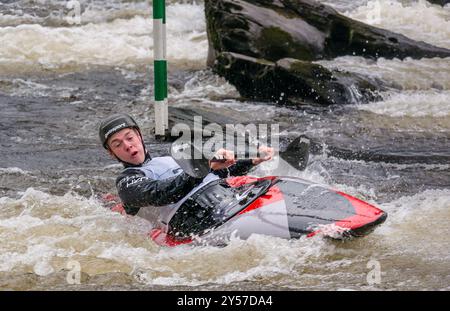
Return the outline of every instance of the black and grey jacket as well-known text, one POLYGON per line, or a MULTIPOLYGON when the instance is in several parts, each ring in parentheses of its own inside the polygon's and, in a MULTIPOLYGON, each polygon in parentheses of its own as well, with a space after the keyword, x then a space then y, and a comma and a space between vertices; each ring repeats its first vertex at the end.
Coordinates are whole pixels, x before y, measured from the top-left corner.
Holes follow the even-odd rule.
POLYGON ((225 178, 229 176, 239 176, 247 174, 253 165, 251 160, 238 160, 236 164, 227 169, 213 171, 203 179, 194 178, 185 173, 172 157, 159 157, 151 158, 148 153, 145 160, 142 165, 133 166, 127 165, 115 181, 119 196, 122 201, 127 214, 136 215, 143 206, 163 206, 173 204, 177 202, 192 192, 196 187, 200 188, 204 180, 208 180, 220 178, 225 178))

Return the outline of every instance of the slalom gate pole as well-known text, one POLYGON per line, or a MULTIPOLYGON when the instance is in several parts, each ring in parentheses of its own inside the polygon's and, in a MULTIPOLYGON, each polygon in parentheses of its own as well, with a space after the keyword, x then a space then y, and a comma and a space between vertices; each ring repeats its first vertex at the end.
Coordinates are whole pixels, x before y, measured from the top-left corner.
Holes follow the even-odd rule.
POLYGON ((168 128, 168 107, 167 98, 168 94, 167 87, 167 71, 166 48, 166 19, 165 0, 153 0, 153 23, 154 45, 154 96, 155 102, 154 106, 155 114, 155 137, 164 137, 168 128))

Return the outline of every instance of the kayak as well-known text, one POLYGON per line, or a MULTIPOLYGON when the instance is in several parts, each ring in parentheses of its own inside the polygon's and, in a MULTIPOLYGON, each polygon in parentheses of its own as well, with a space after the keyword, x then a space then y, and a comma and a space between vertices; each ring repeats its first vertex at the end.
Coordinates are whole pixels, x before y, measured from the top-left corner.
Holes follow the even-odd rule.
MULTIPOLYGON (((213 178, 175 204, 160 209, 157 223, 149 235, 154 242, 162 246, 173 246, 198 243, 223 244, 232 236, 245 240, 253 234, 260 234, 289 239, 295 239, 304 236, 311 237, 320 233, 328 237, 337 239, 366 236, 387 219, 387 213, 373 205, 343 192, 300 178, 277 176, 258 177, 241 176, 225 178, 213 178)), ((173 143, 171 151, 173 157, 185 173, 197 178, 214 177, 210 172, 210 161, 222 161, 218 159, 195 158, 195 153, 203 154, 192 142, 173 143)), ((300 169, 304 168, 308 160, 309 148, 309 140, 301 136, 295 140, 295 165, 300 169)), ((155 207, 149 206, 140 209, 136 215, 155 223, 155 207)), ((121 203, 116 199, 110 197, 109 205, 113 210, 125 213, 121 203)))
MULTIPOLYGON (((175 246, 183 244, 209 243, 216 244, 223 244, 232 236, 245 240, 253 234, 259 234, 289 239, 295 239, 304 236, 310 237, 321 233, 325 236, 338 239, 364 236, 370 233, 387 219, 387 213, 373 205, 343 192, 303 179, 290 177, 270 176, 261 178, 245 176, 214 180, 204 186, 175 208, 172 207, 162 211, 158 225, 152 229, 149 235, 154 242, 162 246, 175 246)), ((138 215, 145 218, 145 210, 153 207, 143 207, 138 215)), ((121 211, 120 203, 113 206, 116 211, 121 211)))

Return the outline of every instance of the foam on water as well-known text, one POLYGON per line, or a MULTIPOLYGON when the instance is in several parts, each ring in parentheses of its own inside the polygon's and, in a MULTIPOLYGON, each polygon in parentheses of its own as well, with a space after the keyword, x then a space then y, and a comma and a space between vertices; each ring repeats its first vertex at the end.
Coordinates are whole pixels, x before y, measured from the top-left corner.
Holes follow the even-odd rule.
POLYGON ((406 5, 394 0, 370 0, 366 5, 360 6, 354 10, 343 13, 351 18, 379 27, 395 32, 403 34, 413 39, 433 44, 441 47, 450 48, 450 6, 443 7, 438 5, 432 5, 424 0, 414 1, 406 5))
POLYGON ((393 93, 383 94, 384 99, 385 100, 364 105, 357 105, 358 109, 372 112, 378 114, 394 117, 410 116, 411 117, 450 117, 450 104, 449 106, 450 91, 439 91, 431 90, 418 92, 412 91, 405 91, 401 93, 393 93))
POLYGON ((76 89, 71 87, 66 86, 62 87, 61 86, 49 85, 32 81, 34 79, 30 78, 26 79, 17 78, 11 80, 3 79, 5 80, 0 79, 0 91, 4 93, 8 94, 12 96, 19 96, 42 97, 47 97, 54 96, 67 99, 76 89))
MULTIPOLYGON (((65 262, 73 258, 84 262, 85 268, 95 274, 95 263, 90 263, 89 257, 95 256, 106 247, 112 247, 123 237, 128 237, 137 241, 146 241, 144 237, 149 228, 149 224, 141 219, 123 217, 104 208, 94 199, 88 199, 69 193, 63 196, 55 196, 30 188, 23 193, 20 199, 0 198, 1 215, 0 220, 0 236, 4 242, 0 247, 0 271, 22 270, 34 272, 38 275, 46 275, 64 268, 65 262)), ((104 267, 100 269, 104 271, 104 267)))
POLYGON ((431 88, 438 90, 450 90, 450 58, 439 58, 415 60, 408 58, 402 60, 396 59, 388 60, 381 57, 375 61, 358 57, 344 56, 346 57, 339 57, 333 60, 316 62, 330 69, 338 69, 355 73, 381 80, 397 89, 406 90, 427 90, 431 88))
MULTIPOLYGON (((328 61, 320 61, 318 63, 330 69, 334 69, 352 72, 383 81, 391 90, 380 94, 383 99, 377 102, 354 106, 358 108, 357 109, 391 117, 396 117, 425 118, 430 121, 433 118, 440 118, 444 120, 450 115, 450 107, 448 104, 450 96, 450 58, 439 59, 439 58, 415 60, 408 58, 402 61, 398 59, 389 60, 381 58, 375 61, 370 60, 359 57, 353 57, 347 56, 328 61)), ((449 123, 447 121, 443 121, 444 125, 449 123)), ((423 127, 427 127, 425 123, 423 127)))
MULTIPOLYGON (((136 275, 139 281, 155 285, 186 285, 193 286, 213 282, 221 284, 242 280, 252 276, 265 275, 269 269, 279 274, 281 270, 273 265, 278 260, 267 258, 270 253, 266 242, 259 242, 258 238, 254 238, 253 242, 235 241, 225 248, 207 247, 200 248, 182 247, 175 249, 159 249, 151 242, 141 235, 142 231, 150 227, 140 225, 140 237, 132 230, 133 224, 125 217, 115 214, 95 205, 95 202, 69 195, 61 197, 52 196, 29 188, 19 200, 1 199, 2 210, 11 208, 15 205, 35 204, 34 209, 26 214, 21 213, 12 217, 2 218, 0 225, 0 234, 3 241, 1 248, 0 263, 0 271, 29 271, 43 277, 64 269, 66 261, 75 260, 81 263, 81 271, 95 275, 99 273, 119 271, 136 275), (49 217, 43 208, 52 208, 48 205, 59 206, 52 212, 60 214, 49 217), (223 265, 223 269, 216 269, 216 261, 225 259, 232 265, 223 265), (74 209, 70 216, 64 213, 64 205, 74 209), (257 247, 260 259, 248 261, 254 254, 257 247), (235 271, 238 265, 245 270, 241 272, 235 271), (263 266, 259 266, 259 261, 266 262, 263 266), (266 251, 259 249, 264 244, 266 251)), ((271 242, 273 246, 280 242, 271 242)))
POLYGON ((14 25, 14 26, 26 23, 42 23, 44 19, 40 17, 34 16, 30 14, 6 14, 0 13, 0 26, 9 26, 14 25))
MULTIPOLYGON (((107 65, 120 66, 143 63, 151 64, 153 57, 152 19, 148 17, 135 16, 129 19, 116 19, 112 21, 97 24, 91 23, 75 27, 47 27, 37 24, 29 24, 0 28, 0 39, 3 43, 0 48, 0 63, 5 65, 38 66, 45 68, 58 68, 66 66, 91 65, 107 65)), ((207 42, 203 9, 201 5, 175 4, 167 7, 167 19, 171 21, 167 26, 167 58, 173 64, 193 68, 204 67, 207 53, 207 42)))
POLYGON ((17 167, 9 167, 7 168, 0 168, 0 173, 3 174, 14 174, 25 175, 29 174, 29 172, 17 167))
POLYGON ((80 262, 82 271, 91 275, 112 272, 122 272, 132 275, 137 282, 152 285, 173 286, 177 285, 196 286, 210 284, 226 285, 236 282, 264 279, 266 283, 277 282, 282 277, 282 286, 288 286, 304 267, 315 261, 334 254, 334 248, 330 248, 327 242, 319 237, 292 241, 277 238, 255 235, 245 241, 232 237, 226 247, 204 246, 182 246, 175 248, 159 248, 145 236, 150 228, 148 223, 138 218, 125 217, 100 207, 94 199, 85 199, 72 194, 61 196, 54 196, 29 188, 20 199, 0 198, 0 207, 3 212, 0 223, 0 237, 4 242, 0 247, 0 271, 28 271, 43 277, 65 269, 68 261, 73 260, 80 262))
POLYGON ((341 286, 344 279, 360 289, 359 281, 365 278, 366 263, 374 256, 403 256, 414 253, 421 255, 420 260, 448 260, 448 233, 447 222, 450 203, 450 191, 430 190, 382 204, 381 208, 389 213, 388 221, 367 238, 341 244, 335 244, 319 236, 294 240, 287 240, 254 234, 246 241, 232 237, 225 247, 207 246, 181 246, 174 248, 159 248, 145 236, 151 226, 142 219, 121 216, 102 207, 93 199, 87 199, 71 194, 55 196, 29 188, 19 200, 0 198, 2 214, 0 225, 0 237, 4 242, 0 247, 0 272, 19 271, 30 272, 40 276, 47 276, 65 269, 68 261, 75 260, 80 263, 82 272, 92 275, 120 272, 130 275, 138 284, 172 286, 190 286, 229 285, 241 282, 252 282, 289 288, 322 288, 329 286, 341 286))
POLYGON ((102 0, 79 0, 75 1, 65 0, 50 0, 20 1, 21 0, 3 6, 4 13, 0 13, 0 26, 17 26, 21 24, 40 24, 48 26, 71 26, 76 22, 82 24, 107 22, 120 18, 129 18, 138 15, 147 16, 151 16, 151 7, 147 1, 136 1, 110 0, 106 1, 102 0), (79 19, 74 17, 73 13, 79 13, 79 19))
POLYGON ((206 98, 221 98, 225 97, 232 98, 239 96, 235 87, 228 83, 222 78, 213 74, 209 70, 197 71, 187 82, 186 82, 182 91, 180 92, 174 90, 171 92, 174 99, 178 101, 183 101, 184 99, 195 100, 203 100, 206 98))
MULTIPOLYGON (((326 250, 326 242, 320 239, 310 240, 304 239, 293 241, 258 235, 253 235, 247 240, 231 239, 228 245, 222 248, 210 246, 198 247, 182 247, 161 250, 159 254, 153 258, 153 264, 157 266, 164 266, 163 270, 154 269, 142 273, 138 276, 144 282, 154 285, 180 285, 197 286, 207 284, 219 284, 224 285, 239 282, 263 279, 268 283, 282 277, 293 280, 298 273, 297 268, 313 260, 329 255, 326 250)), ((290 284, 288 280, 283 286, 290 284)))
POLYGON ((381 208, 389 213, 386 223, 381 226, 377 229, 376 233, 382 235, 387 243, 399 253, 404 253, 414 256, 419 256, 427 260, 448 261, 450 257, 448 250, 450 247, 450 242, 448 238, 450 231, 448 224, 448 220, 450 216, 450 190, 427 190, 411 196, 405 196, 388 203, 381 204, 381 208))

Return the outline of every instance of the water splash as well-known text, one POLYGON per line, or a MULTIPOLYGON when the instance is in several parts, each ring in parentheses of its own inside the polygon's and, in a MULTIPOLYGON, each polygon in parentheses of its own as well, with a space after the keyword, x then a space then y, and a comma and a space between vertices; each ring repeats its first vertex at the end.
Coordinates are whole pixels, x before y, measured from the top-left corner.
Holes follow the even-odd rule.
MULTIPOLYGON (((37 24, 26 24, 13 27, 0 27, 0 40, 5 43, 0 47, 0 64, 9 68, 16 66, 33 68, 38 67, 53 69, 67 67, 93 65, 103 65, 122 66, 146 63, 151 63, 152 59, 153 40, 152 36, 153 26, 150 18, 137 15, 127 19, 118 18, 107 22, 93 23, 72 27, 48 27, 37 24)), ((168 44, 168 60, 173 64, 191 67, 204 67, 207 53, 207 44, 205 20, 202 5, 175 4, 167 7, 167 19, 172 22, 167 24, 168 44)))
POLYGON ((448 100, 450 97, 450 91, 440 91, 430 90, 428 91, 422 91, 418 92, 414 91, 405 91, 401 93, 397 93, 395 92, 383 94, 384 100, 370 104, 357 106, 358 109, 372 112, 377 114, 386 115, 392 117, 401 117, 405 116, 414 117, 432 117, 441 118, 450 116, 450 105, 448 105, 448 100))
POLYGON ((391 30, 391 31, 403 34, 413 39, 433 44, 442 47, 450 48, 450 12, 447 8, 436 5, 432 5, 425 0, 413 1, 406 5, 399 1, 391 0, 372 0, 353 10, 344 12, 348 17, 379 27, 391 30))

